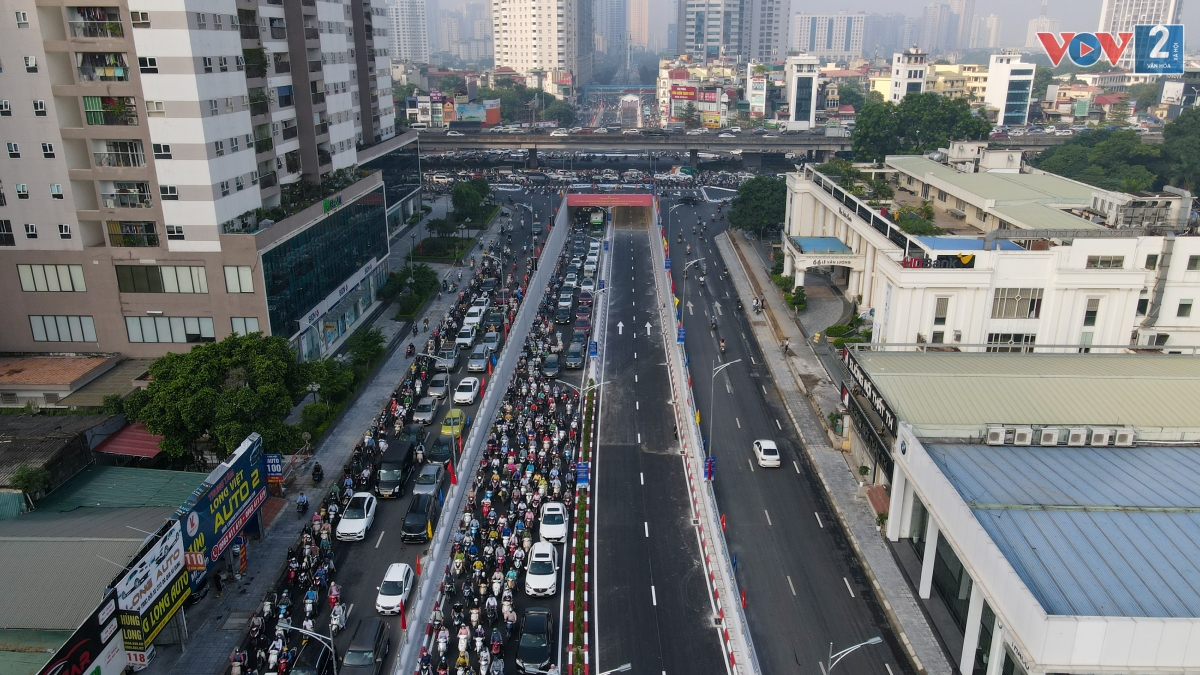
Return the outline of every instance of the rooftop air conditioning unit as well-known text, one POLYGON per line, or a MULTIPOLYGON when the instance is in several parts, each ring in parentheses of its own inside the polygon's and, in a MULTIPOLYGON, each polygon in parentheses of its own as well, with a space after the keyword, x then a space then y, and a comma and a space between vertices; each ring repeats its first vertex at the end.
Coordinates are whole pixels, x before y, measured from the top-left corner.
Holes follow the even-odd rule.
POLYGON ((1033 429, 1030 427, 1015 428, 1013 441, 1014 445, 1023 446, 1028 446, 1032 444, 1033 435, 1033 429))
POLYGON ((987 432, 986 443, 989 445, 1003 445, 1005 440, 1006 430, 1004 427, 988 427, 987 432))
POLYGON ((1042 446, 1056 446, 1059 442, 1060 428, 1046 428, 1039 431, 1039 440, 1038 444, 1042 446))
POLYGON ((1091 432, 1090 445, 1095 446, 1107 446, 1113 432, 1112 429, 1093 429, 1091 432))
POLYGON ((1072 428, 1068 430, 1068 435, 1067 446, 1082 446, 1086 445, 1088 436, 1088 430, 1085 428, 1072 428))
POLYGON ((1133 429, 1123 428, 1115 431, 1114 445, 1118 447, 1132 447, 1135 439, 1135 433, 1133 429))

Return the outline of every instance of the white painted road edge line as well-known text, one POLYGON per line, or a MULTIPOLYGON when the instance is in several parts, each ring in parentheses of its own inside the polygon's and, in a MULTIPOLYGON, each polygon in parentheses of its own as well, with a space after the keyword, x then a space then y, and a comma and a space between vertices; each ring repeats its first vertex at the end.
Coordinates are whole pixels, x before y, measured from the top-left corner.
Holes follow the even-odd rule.
POLYGON ((843 577, 844 582, 852 598, 856 597, 855 596, 853 591, 846 577, 843 577))
POLYGON ((819 513, 815 512, 814 511, 814 516, 815 516, 819 525, 819 527, 823 529, 823 523, 820 518, 819 513))
POLYGON ((657 605, 655 587, 651 584, 652 603, 655 607, 657 605))
POLYGON ((648 530, 648 522, 644 520, 644 525, 645 537, 647 538, 649 537, 648 530))
POLYGON ((786 577, 793 596, 797 595, 791 578, 790 575, 786 577))
POLYGON ((764 513, 768 522, 768 525, 771 526, 772 522, 769 513, 766 509, 764 509, 764 513))

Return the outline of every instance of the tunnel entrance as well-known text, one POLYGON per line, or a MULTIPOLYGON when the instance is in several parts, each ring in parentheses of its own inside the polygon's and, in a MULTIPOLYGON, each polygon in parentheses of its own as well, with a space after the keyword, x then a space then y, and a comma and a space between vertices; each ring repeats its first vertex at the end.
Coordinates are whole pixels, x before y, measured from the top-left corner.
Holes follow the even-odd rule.
POLYGON ((645 229, 650 227, 653 202, 653 195, 646 193, 577 193, 568 195, 567 200, 571 221, 576 229, 586 229, 603 228, 610 218, 616 227, 624 229, 645 229))

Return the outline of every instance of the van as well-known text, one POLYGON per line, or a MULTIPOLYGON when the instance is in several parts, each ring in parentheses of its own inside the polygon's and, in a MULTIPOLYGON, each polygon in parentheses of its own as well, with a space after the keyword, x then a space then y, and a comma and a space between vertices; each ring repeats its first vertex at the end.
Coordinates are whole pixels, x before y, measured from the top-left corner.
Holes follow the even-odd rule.
POLYGON ((379 617, 368 617, 359 621, 350 640, 349 645, 344 654, 340 673, 346 675, 378 675, 390 650, 391 643, 389 625, 379 617))
POLYGON ((437 500, 434 495, 422 494, 413 497, 403 522, 401 534, 402 541, 409 542, 426 543, 430 541, 429 533, 435 528, 440 514, 437 500))
MULTIPOLYGON (((387 451, 381 459, 376 474, 375 492, 381 498, 397 498, 404 495, 405 486, 411 477, 416 467, 415 458, 415 441, 403 442, 397 440, 394 444, 390 445, 387 451)), ((418 438, 422 438, 425 433, 422 428, 420 437, 413 437, 414 441, 418 438)))
POLYGON ((332 655, 327 647, 317 640, 311 640, 303 645, 292 663, 290 671, 294 675, 333 675, 333 660, 332 655))

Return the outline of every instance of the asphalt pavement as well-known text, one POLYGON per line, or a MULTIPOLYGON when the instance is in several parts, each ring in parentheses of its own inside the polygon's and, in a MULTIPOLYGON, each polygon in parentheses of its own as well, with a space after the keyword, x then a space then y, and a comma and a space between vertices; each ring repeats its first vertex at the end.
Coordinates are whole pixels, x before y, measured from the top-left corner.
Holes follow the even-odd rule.
POLYGON ((662 332, 655 306, 654 279, 647 267, 652 259, 647 229, 623 229, 618 225, 613 240, 607 330, 603 338, 604 360, 597 457, 593 490, 594 564, 596 659, 593 669, 598 672, 630 662, 632 673, 719 673, 726 669, 691 513, 681 448, 672 431, 671 397, 662 332))
MULTIPOLYGON (((745 592, 747 618, 763 673, 821 673, 832 642, 834 652, 879 635, 885 643, 863 648, 849 657, 842 667, 853 673, 891 675, 912 671, 828 502, 780 400, 747 323, 753 315, 736 309, 736 294, 728 277, 722 278, 724 262, 710 238, 724 229, 724 220, 711 221, 716 205, 704 203, 675 209, 669 239, 674 277, 687 339, 693 390, 705 433, 711 453, 717 457, 715 491, 727 527, 725 535, 736 564, 738 583, 745 592), (758 467, 751 448, 755 439, 771 439, 778 444, 782 460, 780 468, 758 467), (700 265, 692 266, 684 279, 684 261, 703 258, 709 270, 702 285, 699 280, 700 265), (707 225, 704 242, 691 232, 699 216, 707 225), (715 376, 714 368, 741 359, 715 376), (726 338, 726 353, 718 351, 721 337, 726 338)), ((664 211, 674 205, 674 200, 663 200, 664 211)))

